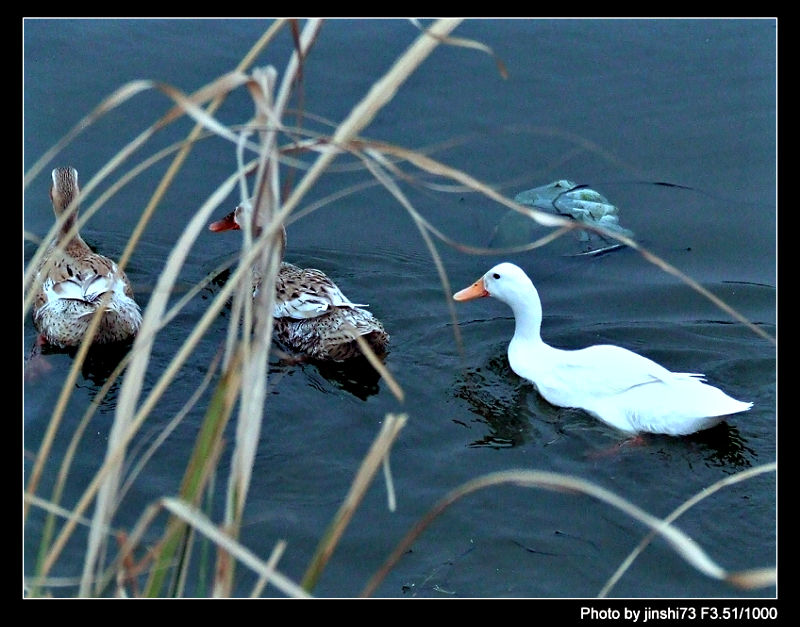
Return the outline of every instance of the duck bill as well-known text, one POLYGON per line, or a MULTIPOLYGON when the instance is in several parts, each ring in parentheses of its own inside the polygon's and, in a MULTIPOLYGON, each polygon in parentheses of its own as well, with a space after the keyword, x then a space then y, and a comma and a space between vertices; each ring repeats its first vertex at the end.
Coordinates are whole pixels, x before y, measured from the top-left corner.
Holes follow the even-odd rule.
POLYGON ((235 210, 234 210, 220 220, 212 223, 208 227, 211 232, 218 232, 230 230, 237 230, 240 228, 235 219, 235 210))
POLYGON ((453 295, 454 300, 459 301, 465 301, 490 296, 489 292, 486 290, 483 278, 481 278, 470 286, 460 291, 453 295))

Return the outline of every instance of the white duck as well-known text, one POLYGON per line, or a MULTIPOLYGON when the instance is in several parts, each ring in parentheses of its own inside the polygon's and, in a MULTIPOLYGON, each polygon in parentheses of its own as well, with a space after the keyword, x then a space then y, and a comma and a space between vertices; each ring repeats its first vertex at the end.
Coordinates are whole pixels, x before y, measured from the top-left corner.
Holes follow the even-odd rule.
MULTIPOLYGON (((389 337, 380 321, 362 305, 351 302, 331 279, 321 271, 313 268, 302 268, 283 261, 279 269, 276 279, 273 315, 274 323, 273 334, 276 340, 294 353, 316 360, 342 362, 364 356, 354 337, 361 336, 377 355, 383 355, 387 350, 389 337)), ((241 205, 220 220, 209 225, 209 230, 216 232, 240 229, 246 209, 241 205)), ((253 297, 257 295, 263 278, 253 269, 253 297)), ((281 228, 281 257, 286 244, 286 232, 281 228)))
POLYGON ((748 410, 752 407, 752 403, 735 400, 717 388, 703 382, 704 375, 672 372, 651 360, 624 348, 612 345, 596 345, 577 350, 561 350, 547 345, 541 338, 542 307, 538 292, 524 270, 511 263, 500 263, 472 285, 456 293, 453 298, 459 302, 489 296, 497 298, 510 306, 515 316, 515 332, 508 348, 508 358, 512 371, 532 382, 544 399, 555 406, 580 408, 611 426, 630 434, 648 432, 675 436, 690 434, 710 427, 721 421, 724 416, 748 410))

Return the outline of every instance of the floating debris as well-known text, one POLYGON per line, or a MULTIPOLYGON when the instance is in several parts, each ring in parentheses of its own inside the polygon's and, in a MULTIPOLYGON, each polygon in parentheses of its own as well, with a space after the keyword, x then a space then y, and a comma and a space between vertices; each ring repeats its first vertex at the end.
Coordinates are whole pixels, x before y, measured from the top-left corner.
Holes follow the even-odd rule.
MULTIPOLYGON (((514 199, 517 203, 540 210, 569 217, 586 225, 599 227, 629 237, 633 237, 633 232, 619 225, 619 209, 600 193, 584 185, 579 185, 563 178, 548 184, 519 193, 514 199)), ((523 245, 533 241, 533 231, 538 227, 534 221, 519 212, 512 210, 505 214, 496 227, 489 244, 490 247, 509 247, 523 245)), ((587 249, 580 254, 596 255, 623 247, 624 245, 593 231, 580 230, 577 234, 578 240, 587 244, 587 249)))

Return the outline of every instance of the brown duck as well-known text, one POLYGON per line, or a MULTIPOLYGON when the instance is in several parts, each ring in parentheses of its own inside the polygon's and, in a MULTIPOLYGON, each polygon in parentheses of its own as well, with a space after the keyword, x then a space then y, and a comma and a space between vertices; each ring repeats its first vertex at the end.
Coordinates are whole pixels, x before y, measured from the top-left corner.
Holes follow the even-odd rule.
MULTIPOLYGON (((301 267, 282 261, 275 283, 274 326, 273 335, 276 340, 290 351, 315 360, 341 362, 362 356, 362 352, 354 338, 360 335, 379 356, 387 351, 389 337, 380 321, 361 304, 352 303, 334 282, 320 270, 301 267)), ((241 205, 232 212, 220 220, 211 224, 208 229, 215 232, 240 229, 246 211, 241 205)), ((261 277, 253 271, 253 297, 257 295, 261 285, 261 277)), ((281 254, 285 248, 286 233, 282 228, 281 237, 281 254)))
MULTIPOLYGON (((37 269, 36 280, 37 291, 33 305, 33 323, 40 336, 39 341, 63 348, 76 346, 81 343, 97 309, 105 303, 105 309, 93 340, 96 345, 130 340, 138 332, 142 319, 140 308, 134 300, 131 285, 125 273, 110 259, 92 251, 77 232, 67 242, 67 236, 77 220, 77 211, 73 211, 46 252, 37 269)), ((51 201, 57 219, 63 214, 79 193, 77 169, 70 167, 60 167, 52 171, 51 201)))

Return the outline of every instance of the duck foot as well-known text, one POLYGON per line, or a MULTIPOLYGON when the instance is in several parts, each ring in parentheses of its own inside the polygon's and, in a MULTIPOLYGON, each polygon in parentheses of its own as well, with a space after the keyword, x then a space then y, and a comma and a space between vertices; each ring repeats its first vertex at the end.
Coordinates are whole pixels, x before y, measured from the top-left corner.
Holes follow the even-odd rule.
POLYGON ((643 446, 647 445, 647 439, 641 434, 637 434, 637 435, 627 438, 608 448, 589 452, 587 454, 587 458, 594 459, 605 458, 619 453, 623 448, 643 446))
POLYGON ((638 434, 624 440, 618 444, 618 447, 631 446, 644 446, 647 444, 647 440, 642 434, 638 434))
POLYGON ((43 347, 47 345, 47 341, 41 333, 37 338, 28 357, 25 362, 24 369, 24 381, 32 381, 50 371, 53 367, 44 356, 42 352, 43 347))
POLYGON ((282 365, 289 365, 291 366, 306 363, 311 361, 308 356, 300 354, 291 354, 279 349, 273 349, 273 353, 279 360, 282 365))

